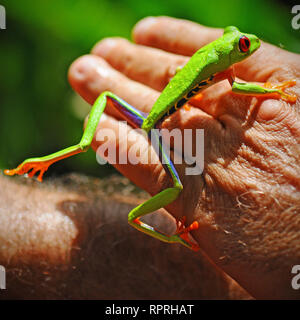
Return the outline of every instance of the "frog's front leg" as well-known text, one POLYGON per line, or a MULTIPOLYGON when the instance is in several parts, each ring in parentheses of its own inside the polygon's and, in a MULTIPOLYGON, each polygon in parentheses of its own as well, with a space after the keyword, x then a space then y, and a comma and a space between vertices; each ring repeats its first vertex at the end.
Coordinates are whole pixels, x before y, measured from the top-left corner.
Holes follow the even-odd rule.
POLYGON ((290 94, 286 93, 284 90, 295 85, 297 80, 290 80, 277 84, 272 84, 268 82, 264 83, 263 86, 253 83, 246 83, 236 82, 233 67, 221 72, 216 74, 214 78, 215 82, 226 79, 228 80, 232 87, 232 91, 239 94, 259 96, 263 96, 273 98, 281 99, 290 103, 296 102, 297 96, 290 94))
POLYGON ((3 171, 7 175, 16 175, 14 174, 22 175, 28 173, 28 177, 33 177, 39 171, 38 180, 41 181, 44 173, 49 167, 53 163, 63 159, 85 151, 89 148, 96 130, 100 118, 108 102, 111 102, 112 106, 116 108, 131 125, 135 127, 140 127, 145 116, 140 112, 112 93, 107 91, 101 94, 96 100, 92 108, 87 125, 83 134, 81 141, 77 144, 47 156, 27 159, 14 169, 3 171))

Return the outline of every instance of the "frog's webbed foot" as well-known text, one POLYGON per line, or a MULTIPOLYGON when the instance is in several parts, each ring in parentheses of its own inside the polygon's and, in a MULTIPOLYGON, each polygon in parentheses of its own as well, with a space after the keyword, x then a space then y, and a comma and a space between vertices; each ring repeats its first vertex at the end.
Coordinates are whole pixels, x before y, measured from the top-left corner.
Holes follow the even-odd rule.
POLYGON ((6 175, 12 176, 17 174, 20 175, 28 174, 28 177, 32 178, 37 172, 40 172, 37 178, 38 181, 42 182, 42 177, 45 172, 53 162, 54 161, 38 161, 38 159, 30 159, 26 160, 17 167, 18 168, 3 170, 6 175))
POLYGON ((197 251, 200 249, 199 245, 190 239, 190 235, 189 232, 193 230, 195 230, 199 228, 199 224, 196 220, 187 227, 186 228, 184 224, 186 220, 186 218, 184 215, 183 217, 177 220, 176 221, 177 228, 175 234, 175 235, 179 237, 186 243, 187 243, 191 250, 197 251))
POLYGON ((37 172, 40 172, 37 178, 41 183, 43 175, 49 166, 58 161, 74 155, 88 150, 79 144, 67 148, 57 152, 44 157, 36 158, 31 158, 26 160, 20 164, 17 168, 9 170, 4 170, 4 174, 11 176, 18 174, 19 175, 23 175, 27 173, 31 179, 37 172))
POLYGON ((264 87, 268 89, 275 90, 274 93, 279 94, 281 99, 290 103, 292 103, 296 102, 297 98, 297 96, 296 95, 288 94, 285 92, 284 91, 285 89, 293 86, 296 84, 296 80, 289 80, 278 84, 272 84, 269 82, 264 83, 264 87))

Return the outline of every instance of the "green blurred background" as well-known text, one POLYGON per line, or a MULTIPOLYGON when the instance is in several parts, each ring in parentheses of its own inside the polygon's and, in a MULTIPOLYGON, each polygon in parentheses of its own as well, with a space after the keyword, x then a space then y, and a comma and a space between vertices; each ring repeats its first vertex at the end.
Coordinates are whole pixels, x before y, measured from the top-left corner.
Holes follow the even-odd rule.
MULTIPOLYGON (((0 0, 0 4, 6 7, 7 21, 7 29, 0 31, 0 168, 12 168, 28 157, 45 155, 77 142, 81 137, 83 119, 88 109, 84 102, 73 92, 67 81, 67 70, 72 61, 81 55, 88 53, 95 43, 104 37, 119 36, 130 39, 131 29, 138 20, 149 15, 165 15, 192 20, 208 26, 219 27, 234 25, 245 31, 257 34, 260 38, 291 51, 300 53, 300 30, 293 30, 291 26, 291 11, 294 1, 246 0, 175 0, 171 1, 153 0, 30 0, 23 1, 11 0, 4 1, 0 0)), ((94 154, 91 150, 87 153, 58 163, 49 170, 47 176, 64 172, 77 171, 92 175, 105 176, 115 171, 110 165, 98 166, 94 154)))

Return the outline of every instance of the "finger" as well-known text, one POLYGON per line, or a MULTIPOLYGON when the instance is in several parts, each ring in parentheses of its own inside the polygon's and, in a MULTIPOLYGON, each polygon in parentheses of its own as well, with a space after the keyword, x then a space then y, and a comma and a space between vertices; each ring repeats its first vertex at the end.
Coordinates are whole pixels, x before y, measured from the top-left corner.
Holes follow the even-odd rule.
POLYGON ((133 38, 136 43, 154 47, 178 54, 189 56, 193 55, 199 48, 214 40, 222 35, 223 31, 224 30, 204 27, 196 23, 186 20, 177 19, 169 17, 148 17, 138 22, 133 30, 133 38))
MULTIPOLYGON (((202 26, 193 22, 166 17, 149 17, 138 22, 133 31, 133 38, 137 43, 162 49, 175 53, 186 55, 191 55, 201 47, 221 36, 223 32, 221 29, 215 29, 202 26)), ((250 57, 242 62, 235 65, 236 75, 248 81, 256 81, 265 82, 273 76, 280 78, 281 81, 288 78, 293 78, 293 69, 296 65, 294 55, 288 52, 267 43, 262 43, 261 48, 250 57), (289 70, 281 70, 282 62, 289 66, 289 70), (282 78, 284 71, 284 79, 282 78)))
POLYGON ((168 53, 162 50, 134 44, 122 38, 108 38, 101 41, 93 48, 92 53, 105 59, 111 66, 124 74, 129 78, 147 85, 154 89, 161 91, 168 83, 171 77, 173 77, 178 66, 182 66, 187 62, 189 58, 179 55, 168 53))
MULTIPOLYGON (((92 55, 86 55, 76 60, 71 66, 69 70, 69 80, 71 85, 88 103, 92 104, 102 91, 111 91, 128 102, 128 103, 144 112, 148 113, 159 94, 158 92, 144 85, 129 79, 125 76, 111 67, 106 61, 99 57, 92 55)), ((108 107, 105 111, 115 116, 117 116, 115 112, 114 112, 108 107)))

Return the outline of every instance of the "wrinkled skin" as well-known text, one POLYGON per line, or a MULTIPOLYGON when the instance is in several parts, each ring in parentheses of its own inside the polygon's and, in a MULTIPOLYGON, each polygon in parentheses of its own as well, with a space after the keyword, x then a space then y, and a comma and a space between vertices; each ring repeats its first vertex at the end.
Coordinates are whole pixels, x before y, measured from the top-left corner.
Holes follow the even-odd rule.
MULTIPOLYGON (((176 165, 184 187, 180 197, 166 209, 175 217, 187 216, 187 223, 197 220, 201 226, 192 233, 203 251, 216 265, 233 278, 255 298, 299 298, 300 292, 291 288, 291 267, 300 263, 300 193, 299 142, 300 138, 299 99, 292 106, 280 100, 266 99, 236 95, 230 92, 230 85, 224 81, 206 90, 201 101, 193 102, 191 110, 180 110, 161 123, 163 128, 205 128, 205 166, 202 176, 184 176, 185 165, 176 165)), ((210 29, 188 21, 162 17, 143 19, 133 29, 133 38, 136 44, 117 38, 101 40, 93 49, 92 53, 76 60, 70 68, 69 79, 72 86, 85 100, 92 104, 99 94, 105 90, 111 91, 142 111, 149 111, 160 92, 174 74, 176 67, 183 65, 198 48, 222 35, 222 30, 210 29)), ((243 80, 261 83, 267 81, 274 83, 297 78, 297 84, 290 91, 300 97, 300 56, 264 43, 261 48, 251 57, 235 66, 236 76, 243 80)), ((139 186, 151 194, 155 194, 171 184, 160 163, 153 165, 116 165, 117 169, 139 186)), ((118 115, 108 107, 98 126, 98 130, 105 128, 118 129, 118 115)), ((136 134, 137 141, 146 153, 149 147, 144 139, 136 134)), ((96 151, 101 142, 93 140, 93 147, 96 151)), ((118 141, 120 146, 119 152, 128 152, 122 148, 122 141, 118 141)), ((40 243, 37 236, 34 240, 38 248, 40 243)), ((18 221, 22 226, 22 217, 15 217, 18 221)), ((51 228, 47 228, 47 234, 54 232, 51 228)), ((29 228, 27 223, 22 230, 29 228)), ((201 278, 198 286, 202 286, 201 278)))

